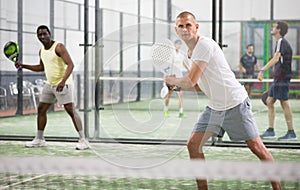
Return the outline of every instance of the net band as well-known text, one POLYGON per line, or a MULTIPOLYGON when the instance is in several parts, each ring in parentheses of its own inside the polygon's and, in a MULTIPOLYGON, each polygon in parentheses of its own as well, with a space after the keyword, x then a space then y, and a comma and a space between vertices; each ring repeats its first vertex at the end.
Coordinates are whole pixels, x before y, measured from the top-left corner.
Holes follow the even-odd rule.
MULTIPOLYGON (((36 174, 59 174, 82 175, 91 175, 117 177, 144 178, 188 178, 223 179, 264 180, 273 180, 296 181, 300 181, 300 163, 292 162, 286 163, 258 162, 260 161, 244 162, 220 161, 200 161, 178 160, 170 160, 162 162, 158 158, 156 163, 162 163, 158 165, 143 168, 141 167, 125 167, 127 165, 119 166, 97 158, 83 158, 55 157, 1 157, 0 160, 1 163, 0 168, 0 173, 36 174)), ((122 159, 122 162, 131 165, 142 166, 147 164, 153 162, 153 159, 149 160, 145 159, 122 159)))

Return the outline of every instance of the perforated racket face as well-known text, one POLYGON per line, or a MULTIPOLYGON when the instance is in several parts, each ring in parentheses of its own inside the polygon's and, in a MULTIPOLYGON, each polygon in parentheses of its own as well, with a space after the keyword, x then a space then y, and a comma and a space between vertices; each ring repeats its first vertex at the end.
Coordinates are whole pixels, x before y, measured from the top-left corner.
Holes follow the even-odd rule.
POLYGON ((11 42, 7 42, 4 47, 4 53, 7 58, 12 61, 15 62, 17 61, 19 53, 19 48, 17 43, 15 42, 9 41, 11 42))
POLYGON ((151 51, 151 55, 153 60, 153 64, 155 68, 166 74, 171 74, 171 64, 172 66, 175 50, 175 48, 173 44, 170 40, 166 39, 163 40, 158 42, 157 42, 153 45, 151 51))

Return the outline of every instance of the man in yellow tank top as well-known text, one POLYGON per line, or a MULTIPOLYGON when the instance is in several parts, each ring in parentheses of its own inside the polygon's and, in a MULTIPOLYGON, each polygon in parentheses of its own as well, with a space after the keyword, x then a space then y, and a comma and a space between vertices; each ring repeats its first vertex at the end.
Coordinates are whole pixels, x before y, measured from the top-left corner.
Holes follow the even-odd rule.
POLYGON ((46 76, 47 80, 45 85, 43 88, 38 107, 37 128, 37 134, 33 141, 26 143, 25 147, 39 147, 46 146, 46 142, 44 138, 44 130, 46 126, 47 118, 47 111, 51 105, 57 101, 60 105, 64 105, 65 110, 69 114, 78 133, 80 138, 78 143, 75 148, 81 150, 89 148, 88 141, 85 139, 81 120, 78 114, 75 110, 74 102, 73 97, 73 83, 72 74, 74 66, 73 62, 67 50, 63 44, 55 41, 51 39, 51 33, 48 27, 44 25, 42 25, 37 28, 37 36, 40 41, 43 45, 39 53, 40 59, 40 63, 36 65, 28 65, 18 62, 14 65, 18 68, 23 68, 37 72, 45 71, 46 76))

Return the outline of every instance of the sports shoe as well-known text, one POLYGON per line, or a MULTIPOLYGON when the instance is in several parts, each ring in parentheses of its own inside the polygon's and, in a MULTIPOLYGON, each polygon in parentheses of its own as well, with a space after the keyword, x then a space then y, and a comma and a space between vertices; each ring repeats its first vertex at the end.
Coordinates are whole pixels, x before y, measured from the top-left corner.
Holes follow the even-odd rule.
POLYGON ((290 140, 297 140, 296 134, 293 132, 289 132, 289 131, 283 136, 278 138, 279 141, 290 140))
POLYGON ((185 116, 185 114, 183 113, 179 113, 179 117, 182 118, 186 117, 185 116))
POLYGON ((164 115, 165 117, 169 117, 170 116, 168 111, 164 111, 164 115))
POLYGON ((76 149, 79 150, 84 150, 90 148, 89 143, 87 140, 82 138, 82 139, 79 140, 77 146, 76 144, 76 149))
POLYGON ((27 142, 25 145, 25 147, 42 147, 46 146, 46 142, 45 139, 38 139, 36 136, 31 142, 27 142))
POLYGON ((272 139, 276 138, 275 132, 273 131, 271 131, 267 129, 260 137, 263 139, 272 139))

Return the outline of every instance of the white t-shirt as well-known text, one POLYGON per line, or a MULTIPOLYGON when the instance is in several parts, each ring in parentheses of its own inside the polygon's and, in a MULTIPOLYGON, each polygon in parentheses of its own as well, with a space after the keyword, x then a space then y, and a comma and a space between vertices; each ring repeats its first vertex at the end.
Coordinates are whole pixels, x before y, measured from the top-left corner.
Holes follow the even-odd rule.
POLYGON ((202 75, 198 81, 199 86, 209 99, 208 106, 213 109, 219 111, 227 110, 236 106, 243 102, 248 96, 246 91, 244 87, 239 83, 231 69, 221 49, 217 43, 211 39, 204 37, 200 37, 193 51, 191 58, 192 61, 203 61, 207 63, 206 67, 202 75))
MULTIPOLYGON (((187 62, 187 56, 186 56, 180 51, 176 52, 174 52, 173 64, 171 70, 171 74, 177 75, 175 76, 178 78, 184 77, 183 76, 183 72, 187 72, 188 71, 184 66, 184 61, 187 64, 188 64, 187 62)), ((188 65, 186 65, 188 66, 190 65, 188 65)))

